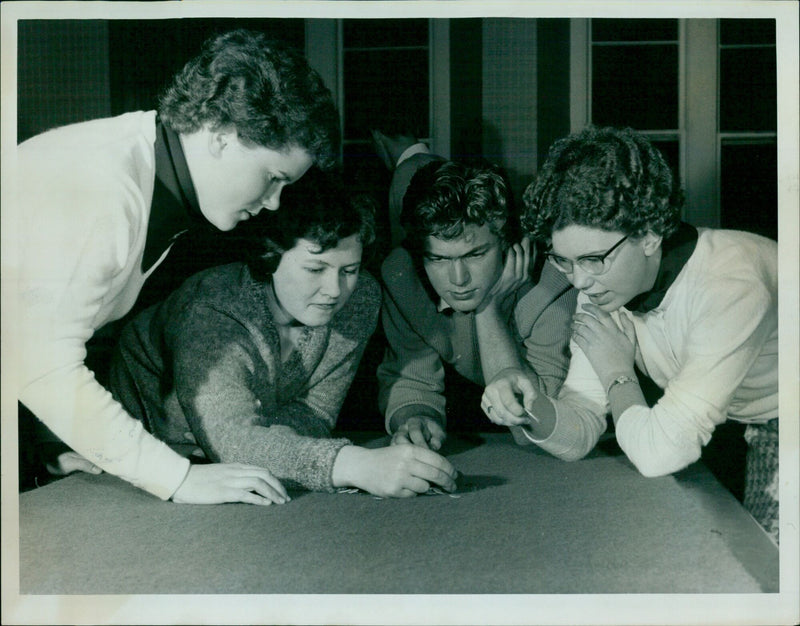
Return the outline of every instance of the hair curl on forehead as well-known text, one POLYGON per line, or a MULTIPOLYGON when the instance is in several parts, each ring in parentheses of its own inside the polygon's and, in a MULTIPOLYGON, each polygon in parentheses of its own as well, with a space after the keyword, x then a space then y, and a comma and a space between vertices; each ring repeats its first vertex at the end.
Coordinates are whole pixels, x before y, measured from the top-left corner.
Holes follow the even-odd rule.
POLYGON ((159 118, 178 133, 195 133, 207 124, 213 129, 233 125, 242 141, 280 151, 295 146, 306 150, 320 167, 331 167, 338 157, 339 127, 338 116, 330 92, 302 55, 284 43, 268 39, 264 34, 240 29, 208 39, 198 56, 188 62, 160 96, 159 118))
POLYGON ((679 188, 673 185, 672 174, 661 153, 646 139, 631 129, 601 128, 590 127, 554 143, 536 179, 528 186, 523 195, 522 228, 536 240, 548 242, 553 232, 574 224, 610 231, 618 231, 632 237, 642 236, 649 231, 667 238, 678 228, 683 198, 679 188))
POLYGON ((336 247, 341 240, 356 234, 365 249, 375 240, 374 200, 365 195, 351 195, 347 193, 338 173, 323 172, 317 168, 312 168, 297 182, 283 189, 280 210, 273 212, 262 212, 256 219, 244 224, 248 231, 246 260, 254 280, 268 281, 277 268, 284 253, 293 248, 301 238, 319 244, 320 252, 336 247))
POLYGON ((417 253, 423 250, 426 238, 430 236, 448 240, 461 236, 468 225, 482 226, 486 224, 505 246, 511 238, 510 197, 507 183, 498 167, 487 163, 474 165, 453 161, 444 162, 436 161, 421 168, 413 177, 404 196, 400 220, 406 235, 403 245, 409 250, 417 253))

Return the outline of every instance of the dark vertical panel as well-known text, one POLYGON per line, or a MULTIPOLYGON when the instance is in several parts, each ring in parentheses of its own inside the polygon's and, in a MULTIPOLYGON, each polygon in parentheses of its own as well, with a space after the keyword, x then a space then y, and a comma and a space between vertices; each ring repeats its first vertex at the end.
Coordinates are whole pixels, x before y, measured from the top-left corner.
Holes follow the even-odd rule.
POLYGON ((754 232, 771 238, 777 239, 777 149, 775 143, 753 144, 723 144, 721 150, 721 181, 720 190, 722 211, 721 220, 721 227, 754 232))
POLYGON ((537 140, 537 167, 541 167, 552 143, 570 132, 570 25, 568 19, 539 19, 537 25, 537 102, 538 119, 537 140))
POLYGON ((719 60, 720 66, 719 89, 720 104, 719 131, 735 135, 722 140, 720 158, 720 203, 722 227, 751 231, 776 239, 778 235, 777 168, 776 139, 769 135, 777 130, 777 82, 774 20, 756 19, 724 19, 719 24, 720 42, 719 60), (754 131, 764 133, 763 137, 734 137, 737 132, 750 133, 754 131))
POLYGON ((773 46, 720 50, 720 132, 741 131, 775 131, 777 126, 777 91, 776 50, 773 46))
POLYGON ((482 19, 451 19, 450 26, 450 58, 451 62, 450 75, 451 99, 451 154, 453 158, 471 159, 483 155, 482 136, 482 19))
POLYGON ((17 114, 19 142, 48 129, 67 124, 110 115, 109 94, 108 34, 106 20, 20 20, 18 24, 18 71, 17 114))

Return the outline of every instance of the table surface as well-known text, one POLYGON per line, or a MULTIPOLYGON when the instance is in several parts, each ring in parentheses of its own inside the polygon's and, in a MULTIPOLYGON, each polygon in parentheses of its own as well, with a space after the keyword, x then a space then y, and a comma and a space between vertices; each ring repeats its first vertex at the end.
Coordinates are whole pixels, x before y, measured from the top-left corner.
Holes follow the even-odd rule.
MULTIPOLYGON (((291 504, 258 508, 250 505, 190 506, 161 501, 110 475, 74 475, 20 496, 20 592, 26 594, 279 593, 483 594, 488 593, 742 593, 779 591, 778 549, 737 501, 700 463, 668 477, 643 478, 610 441, 579 462, 569 463, 551 457, 534 446, 518 447, 508 433, 450 437, 443 451, 462 474, 458 496, 427 495, 409 499, 379 499, 364 493, 324 493, 294 492, 291 504)), ((387 443, 378 433, 361 440, 372 446, 387 443)))

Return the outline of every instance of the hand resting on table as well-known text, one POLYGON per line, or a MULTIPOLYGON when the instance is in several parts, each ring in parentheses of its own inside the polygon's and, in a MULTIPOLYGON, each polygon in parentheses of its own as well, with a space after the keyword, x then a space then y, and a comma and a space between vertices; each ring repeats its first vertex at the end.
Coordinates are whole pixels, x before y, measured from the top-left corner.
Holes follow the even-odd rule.
POLYGON ((380 497, 410 497, 427 492, 430 487, 436 485, 449 492, 456 490, 457 471, 444 457, 433 451, 416 445, 394 445, 386 447, 371 449, 354 446, 345 446, 338 453, 333 469, 333 486, 338 487, 356 487, 380 497))
POLYGON ((76 452, 72 451, 69 451, 59 454, 54 463, 47 463, 46 468, 51 475, 64 476, 79 471, 91 474, 98 474, 103 473, 101 469, 76 452))
MULTIPOLYGON (((241 464, 216 464, 191 465, 186 477, 171 499, 176 503, 185 504, 216 504, 238 502, 261 505, 276 503, 281 504, 291 500, 283 486, 267 469, 241 464)), ((103 471, 75 451, 68 451, 59 455, 56 462, 47 466, 48 471, 55 475, 65 475, 78 471, 93 474, 99 474, 103 471)))
POLYGON ((214 463, 205 465, 191 465, 183 482, 172 497, 173 502, 184 504, 215 504, 237 502, 260 505, 279 504, 287 503, 290 499, 283 485, 266 469, 251 465, 214 463))

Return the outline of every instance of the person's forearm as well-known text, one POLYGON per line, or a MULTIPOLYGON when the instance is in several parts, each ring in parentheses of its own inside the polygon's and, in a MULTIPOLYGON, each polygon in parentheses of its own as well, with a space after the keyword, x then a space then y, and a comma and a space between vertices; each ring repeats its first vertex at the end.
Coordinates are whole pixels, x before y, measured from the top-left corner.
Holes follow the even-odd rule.
POLYGON ((623 413, 629 408, 636 405, 647 407, 647 404, 635 373, 618 376, 612 379, 606 387, 607 395, 615 425, 623 413))
POLYGON ((266 468, 280 481, 290 481, 313 491, 331 490, 334 460, 341 448, 350 445, 350 441, 343 438, 316 437, 299 435, 292 427, 281 424, 269 426, 238 424, 234 422, 226 426, 221 424, 198 435, 198 441, 203 440, 212 458, 224 463, 241 463, 266 468))
POLYGON ((32 383, 20 391, 19 399, 65 443, 98 467, 164 500, 169 499, 182 483, 189 468, 189 462, 145 430, 143 424, 129 415, 94 378, 85 365, 74 368, 55 372, 32 383))
POLYGON ((340 449, 334 461, 331 475, 332 479, 332 484, 334 488, 359 486, 360 481, 359 476, 363 470, 365 458, 364 449, 354 445, 346 445, 340 449))
POLYGON ((549 401, 551 409, 546 408, 543 402, 536 405, 532 411, 540 422, 524 426, 522 431, 528 439, 553 455, 567 461, 574 461, 582 458, 593 449, 606 426, 606 414, 602 407, 586 404, 574 395, 568 401, 563 398, 549 401))
POLYGON ((475 315, 476 329, 481 365, 485 383, 492 381, 501 371, 510 368, 516 368, 530 373, 530 369, 526 365, 519 353, 518 348, 507 325, 502 318, 498 306, 491 304, 475 315))

